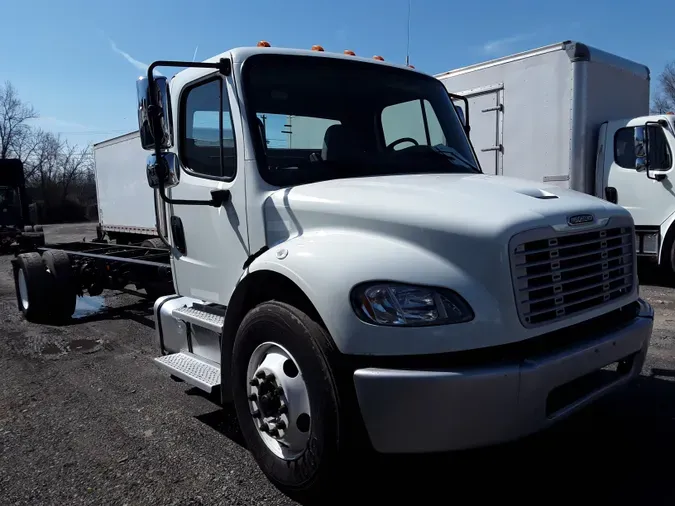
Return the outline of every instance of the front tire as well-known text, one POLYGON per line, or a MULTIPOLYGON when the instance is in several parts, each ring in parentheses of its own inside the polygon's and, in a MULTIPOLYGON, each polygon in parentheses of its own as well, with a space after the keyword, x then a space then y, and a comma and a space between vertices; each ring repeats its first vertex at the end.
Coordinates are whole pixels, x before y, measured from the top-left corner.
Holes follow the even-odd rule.
POLYGON ((339 395, 329 358, 335 353, 332 342, 325 329, 298 309, 287 304, 273 301, 260 304, 245 316, 236 334, 232 358, 232 385, 234 402, 242 433, 252 454, 262 471, 274 485, 289 496, 305 501, 331 489, 341 473, 340 461, 345 450, 344 433, 339 395))

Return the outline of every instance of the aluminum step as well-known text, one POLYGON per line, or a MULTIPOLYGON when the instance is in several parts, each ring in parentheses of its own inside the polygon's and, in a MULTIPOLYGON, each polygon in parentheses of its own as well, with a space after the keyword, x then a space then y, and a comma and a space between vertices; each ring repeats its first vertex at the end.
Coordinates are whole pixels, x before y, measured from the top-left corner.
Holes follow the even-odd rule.
POLYGON ((163 369, 171 374, 200 389, 210 393, 215 388, 219 386, 221 382, 221 374, 218 366, 187 352, 181 352, 173 354, 167 355, 155 358, 154 361, 163 369))
POLYGON ((179 319, 207 329, 217 333, 221 333, 224 323, 224 316, 217 315, 192 307, 180 307, 172 311, 172 316, 179 319))

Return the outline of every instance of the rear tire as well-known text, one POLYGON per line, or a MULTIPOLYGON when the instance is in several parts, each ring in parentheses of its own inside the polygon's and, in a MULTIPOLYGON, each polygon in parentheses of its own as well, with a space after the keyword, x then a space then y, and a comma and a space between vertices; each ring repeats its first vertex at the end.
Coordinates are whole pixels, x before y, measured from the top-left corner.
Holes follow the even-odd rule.
MULTIPOLYGON (((320 498, 319 493, 329 494, 348 466, 340 466, 346 449, 345 432, 338 389, 329 359, 335 352, 332 342, 326 330, 301 311, 285 303, 273 301, 261 304, 250 311, 244 318, 236 334, 232 358, 232 383, 234 403, 242 433, 249 449, 262 471, 274 485, 289 496, 302 501, 320 498), (257 355, 268 346, 277 351, 277 356, 290 356, 296 367, 290 374, 297 387, 297 375, 306 391, 306 395, 309 414, 293 406, 293 391, 283 387, 280 403, 287 406, 286 415, 280 415, 274 411, 271 419, 263 403, 258 411, 250 398, 252 389, 251 364, 257 355), (298 445, 286 446, 281 457, 274 447, 275 442, 262 427, 261 421, 287 418, 288 429, 307 433, 307 441, 298 445)), ((281 385, 289 379, 284 365, 284 371, 267 377, 264 381, 274 378, 271 384, 281 385)), ((262 397, 262 383, 255 391, 262 397)), ((284 433, 282 437, 292 437, 293 433, 284 433)), ((266 355, 263 364, 272 356, 266 355)))
POLYGON ((72 316, 75 310, 77 296, 75 285, 75 277, 70 260, 66 252, 47 250, 42 256, 42 260, 46 269, 50 272, 51 294, 49 303, 51 316, 57 321, 66 320, 72 316))
POLYGON ((49 315, 49 305, 51 282, 49 274, 45 268, 39 253, 33 252, 18 254, 14 271, 14 275, 18 309, 22 312, 24 316, 28 321, 37 322, 46 320, 49 315))
MULTIPOLYGON (((149 299, 154 301, 160 297, 174 293, 172 282, 151 282, 146 283, 144 287, 149 299)), ((149 238, 142 241, 141 245, 142 247, 159 249, 168 250, 168 248, 160 238, 149 238)))
POLYGON ((161 239, 157 238, 150 238, 143 241, 142 240, 141 246, 144 247, 152 248, 161 249, 167 250, 168 248, 167 247, 161 239))

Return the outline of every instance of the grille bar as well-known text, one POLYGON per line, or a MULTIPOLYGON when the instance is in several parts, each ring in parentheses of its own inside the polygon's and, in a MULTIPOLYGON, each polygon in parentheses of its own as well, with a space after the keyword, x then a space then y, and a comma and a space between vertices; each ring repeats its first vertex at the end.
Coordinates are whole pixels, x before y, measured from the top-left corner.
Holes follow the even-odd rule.
MULTIPOLYGON (((516 256, 527 254, 539 253, 548 251, 552 249, 562 249, 569 248, 577 246, 583 246, 593 244, 597 242, 597 239, 589 239, 591 240, 582 241, 580 242, 562 246, 551 246, 530 251, 524 252, 516 252, 516 256)), ((631 233, 625 233, 618 236, 610 237, 610 239, 625 238, 629 238, 631 235, 631 233)))
MULTIPOLYGON (((557 252, 556 256, 549 259, 531 263, 524 262, 516 265, 516 267, 520 267, 525 266, 530 267, 534 267, 551 263, 551 261, 560 258, 564 258, 568 260, 572 260, 590 256, 598 253, 595 251, 588 253, 579 253, 579 254, 561 257, 559 251, 560 250, 553 250, 550 252, 557 252)), ((608 255, 610 251, 615 251, 615 250, 623 248, 623 245, 622 245, 611 248, 606 248, 605 250, 608 255)))
MULTIPOLYGON (((595 265, 598 261, 592 261, 580 265, 571 267, 559 269, 555 271, 559 273, 564 273, 588 267, 595 265)), ((517 278, 519 280, 529 280, 542 277, 548 274, 533 274, 531 275, 524 275, 517 278)), ((632 253, 628 253, 616 258, 624 261, 627 259, 632 258, 632 253)))
MULTIPOLYGON (((571 295, 583 292, 592 289, 602 287, 605 285, 609 285, 609 278, 606 280, 600 281, 600 282, 572 290, 565 291, 565 295, 571 295)), ((535 299, 528 299, 521 301, 524 303, 531 304, 557 298, 559 295, 552 295, 554 296, 542 297, 535 299)), ((615 281, 619 280, 624 281, 627 279, 632 277, 632 272, 612 279, 611 281, 615 281)))
MULTIPOLYGON (((580 281, 599 276, 595 273, 586 275, 573 278, 576 281, 580 281)), ((560 283, 554 282, 537 286, 537 289, 542 289, 547 288, 554 287, 560 283)), ((531 288, 526 287, 522 288, 518 288, 519 292, 528 292, 532 290, 531 288)), ((618 267, 613 269, 609 269, 610 272, 623 268, 622 267, 618 267)), ((586 265, 587 266, 591 266, 595 264, 595 261, 586 265)), ((557 271, 558 272, 566 272, 562 270, 557 271)), ((538 276, 533 276, 530 278, 535 278, 538 276)), ((573 270, 574 269, 569 269, 566 271, 573 270)), ((524 279, 523 277, 518 279, 524 279)))
POLYGON ((572 233, 557 233, 551 228, 539 229, 518 234, 510 243, 510 260, 518 313, 525 327, 533 327, 564 319, 585 311, 607 304, 630 294, 636 282, 634 270, 634 233, 631 219, 615 218, 613 222, 625 221, 625 225, 610 223, 608 228, 572 233))

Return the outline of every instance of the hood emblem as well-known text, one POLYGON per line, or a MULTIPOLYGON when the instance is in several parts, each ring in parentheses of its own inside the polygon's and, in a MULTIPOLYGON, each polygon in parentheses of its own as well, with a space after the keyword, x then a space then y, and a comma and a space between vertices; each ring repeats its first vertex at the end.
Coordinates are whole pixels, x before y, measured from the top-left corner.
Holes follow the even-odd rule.
POLYGON ((569 226, 574 226, 592 223, 595 219, 593 214, 578 214, 580 215, 575 215, 567 217, 567 222, 569 226))

